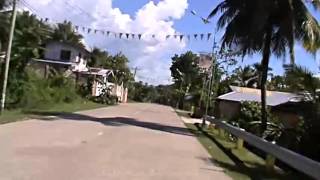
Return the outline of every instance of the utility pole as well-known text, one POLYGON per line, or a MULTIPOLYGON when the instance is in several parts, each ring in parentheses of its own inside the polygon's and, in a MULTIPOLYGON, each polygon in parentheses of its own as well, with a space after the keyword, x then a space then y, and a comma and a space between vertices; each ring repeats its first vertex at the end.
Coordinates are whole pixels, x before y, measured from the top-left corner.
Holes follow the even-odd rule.
POLYGON ((4 73, 4 77, 2 90, 1 103, 0 112, 1 114, 4 110, 5 106, 6 94, 7 82, 8 80, 9 66, 11 55, 11 50, 14 33, 16 20, 16 13, 17 15, 16 6, 17 0, 13 0, 13 7, 11 19, 11 25, 9 37, 8 46, 6 54, 5 69, 4 73))

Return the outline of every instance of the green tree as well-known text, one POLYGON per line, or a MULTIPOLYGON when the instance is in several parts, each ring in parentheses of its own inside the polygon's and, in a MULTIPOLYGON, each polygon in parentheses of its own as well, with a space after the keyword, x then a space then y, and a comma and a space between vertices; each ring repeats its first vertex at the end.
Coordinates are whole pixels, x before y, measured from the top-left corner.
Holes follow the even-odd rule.
POLYGON ((318 97, 317 90, 320 89, 320 79, 315 77, 314 74, 305 67, 296 65, 286 71, 285 76, 285 80, 287 85, 290 90, 290 91, 297 92, 309 92, 315 101, 318 97))
POLYGON ((128 84, 133 81, 133 76, 128 65, 129 61, 127 57, 123 54, 119 53, 113 56, 109 55, 108 52, 100 50, 101 49, 95 48, 92 52, 91 60, 88 65, 92 67, 97 67, 101 68, 110 69, 114 72, 116 79, 117 84, 124 83, 125 87, 126 86, 130 85, 128 84))
POLYGON ((187 93, 194 97, 199 96, 203 84, 203 80, 204 74, 202 74, 198 65, 197 59, 198 59, 197 55, 192 53, 193 52, 189 51, 185 53, 180 55, 181 56, 175 55, 172 59, 172 64, 170 68, 171 72, 171 75, 175 83, 175 87, 179 97, 178 104, 180 108, 183 106, 182 101, 183 103, 183 99, 187 93))
POLYGON ((76 33, 73 27, 71 22, 69 22, 65 21, 65 22, 57 24, 57 26, 55 26, 53 31, 51 35, 51 40, 64 42, 69 43, 74 45, 78 45, 82 47, 84 47, 84 45, 82 42, 83 36, 79 34, 76 33))
POLYGON ((234 48, 242 52, 243 56, 259 52, 263 53, 261 63, 262 67, 260 83, 261 83, 261 89, 262 115, 261 132, 265 131, 267 124, 266 99, 266 86, 270 56, 273 52, 277 57, 284 56, 289 49, 291 62, 294 63, 293 48, 296 40, 304 42, 314 42, 320 39, 320 29, 317 21, 308 10, 303 0, 225 0, 213 10, 209 16, 210 18, 221 12, 221 14, 217 23, 218 29, 225 28, 225 32, 222 38, 222 47, 234 48))
POLYGON ((236 68, 231 76, 231 78, 233 82, 232 84, 243 87, 251 87, 251 88, 258 84, 259 75, 258 75, 253 67, 249 65, 246 66, 242 67, 240 67, 236 68))
POLYGON ((26 68, 28 63, 31 58, 39 58, 43 49, 42 46, 49 37, 50 28, 37 19, 35 15, 32 15, 28 12, 22 12, 17 14, 15 34, 13 41, 12 52, 12 56, 10 64, 10 72, 8 82, 8 103, 15 103, 19 102, 23 95, 25 90, 23 85, 28 81, 28 77, 26 74, 26 68))

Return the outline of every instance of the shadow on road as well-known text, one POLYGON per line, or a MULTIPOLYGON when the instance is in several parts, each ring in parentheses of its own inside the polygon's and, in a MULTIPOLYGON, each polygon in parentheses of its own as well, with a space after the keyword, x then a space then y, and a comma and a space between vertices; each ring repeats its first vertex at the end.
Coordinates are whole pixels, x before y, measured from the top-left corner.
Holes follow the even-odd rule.
POLYGON ((180 127, 171 126, 157 123, 141 121, 132 118, 122 117, 117 117, 99 118, 82 114, 74 113, 51 112, 47 112, 29 111, 28 114, 41 116, 36 119, 47 120, 58 120, 60 119, 80 121, 92 121, 101 123, 107 126, 123 126, 128 125, 133 126, 150 129, 153 130, 182 135, 190 136, 194 136, 192 132, 191 133, 189 129, 180 127), (54 117, 49 117, 47 116, 56 116, 54 117))

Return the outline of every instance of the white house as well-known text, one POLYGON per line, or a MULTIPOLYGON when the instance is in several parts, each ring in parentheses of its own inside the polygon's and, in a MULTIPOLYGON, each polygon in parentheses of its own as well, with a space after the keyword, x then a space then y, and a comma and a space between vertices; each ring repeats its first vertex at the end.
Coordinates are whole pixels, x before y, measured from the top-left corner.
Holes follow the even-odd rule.
POLYGON ((119 101, 126 102, 127 96, 127 89, 122 86, 124 85, 117 85, 110 82, 110 80, 114 75, 112 70, 99 68, 94 68, 88 67, 87 63, 90 58, 90 52, 81 46, 76 46, 72 44, 63 42, 56 41, 52 41, 47 43, 45 47, 44 58, 42 59, 32 59, 32 66, 41 74, 45 77, 47 77, 49 70, 49 68, 53 68, 61 72, 66 76, 72 76, 76 77, 76 81, 80 81, 89 77, 89 76, 94 77, 92 91, 92 96, 100 96, 105 88, 110 87, 112 91, 112 94, 118 97, 119 101))
POLYGON ((51 41, 46 44, 44 55, 44 59, 32 59, 36 62, 52 66, 59 69, 63 68, 66 70, 70 70, 73 72, 77 72, 88 71, 87 64, 88 61, 90 56, 90 52, 83 47, 79 46, 71 45, 73 44, 63 42, 55 41, 51 41))

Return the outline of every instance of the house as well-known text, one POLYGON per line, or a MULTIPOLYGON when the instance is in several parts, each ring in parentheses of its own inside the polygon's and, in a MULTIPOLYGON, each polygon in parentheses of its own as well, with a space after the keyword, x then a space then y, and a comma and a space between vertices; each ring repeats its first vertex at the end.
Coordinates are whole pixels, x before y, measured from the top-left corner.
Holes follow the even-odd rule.
POLYGON ((112 79, 114 75, 112 70, 99 68, 94 68, 88 67, 88 62, 90 58, 90 52, 82 46, 74 45, 69 43, 56 41, 51 41, 46 44, 44 53, 44 57, 41 59, 32 59, 30 64, 36 72, 44 77, 48 77, 50 69, 54 69, 59 72, 63 73, 67 77, 73 77, 77 83, 85 82, 90 77, 94 78, 93 79, 92 96, 99 96, 103 93, 103 89, 110 87, 112 95, 117 96, 120 102, 127 102, 127 89, 122 86, 124 85, 119 85, 111 83, 112 79))
POLYGON ((120 85, 113 83, 112 84, 112 79, 114 79, 114 74, 112 70, 99 68, 92 68, 88 67, 89 71, 81 72, 81 78, 85 79, 90 76, 93 77, 92 90, 92 96, 98 96, 104 93, 104 90, 110 90, 111 95, 117 96, 119 102, 127 102, 127 99, 128 89, 123 86, 123 83, 120 85))
MULTIPOLYGON (((272 113, 282 121, 286 127, 292 127, 296 126, 300 119, 299 113, 296 111, 299 107, 299 102, 303 101, 303 97, 300 95, 292 93, 273 91, 267 91, 266 96, 267 106, 270 107, 272 113)), ((217 98, 219 113, 220 118, 225 118, 229 119, 237 117, 240 114, 241 102, 245 101, 254 102, 261 102, 261 94, 260 89, 248 88, 245 87, 229 86, 232 91, 226 94, 222 95, 217 98)))
POLYGON ((75 72, 81 72, 88 71, 87 64, 88 61, 90 56, 90 52, 83 47, 75 45, 68 43, 56 41, 51 41, 46 44, 44 54, 44 58, 42 59, 33 59, 33 63, 37 65, 39 70, 43 70, 42 74, 46 77, 48 73, 49 67, 51 67, 59 71, 63 71, 64 72, 68 71, 75 72))

